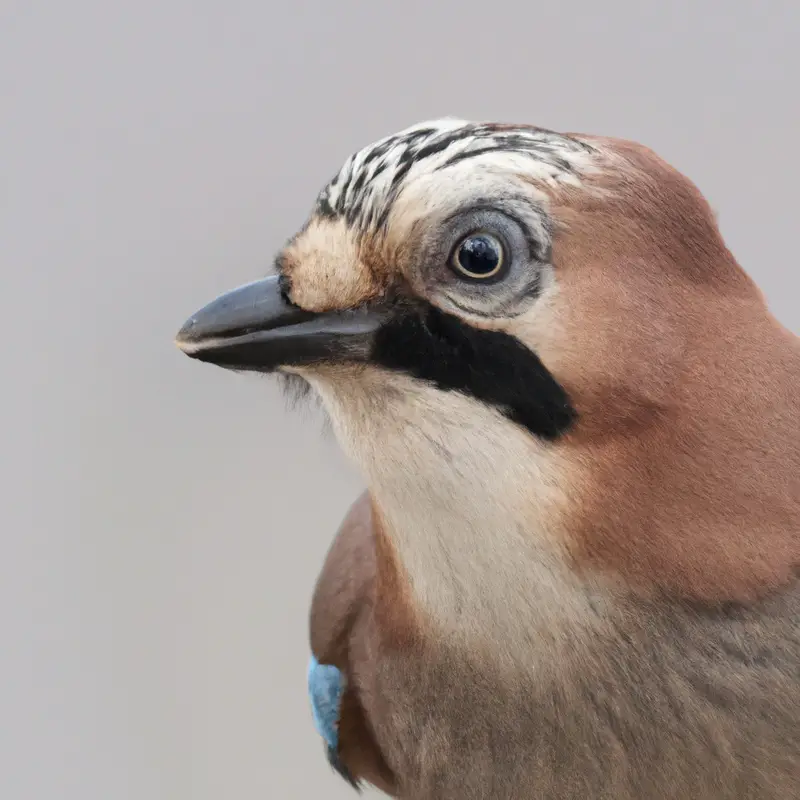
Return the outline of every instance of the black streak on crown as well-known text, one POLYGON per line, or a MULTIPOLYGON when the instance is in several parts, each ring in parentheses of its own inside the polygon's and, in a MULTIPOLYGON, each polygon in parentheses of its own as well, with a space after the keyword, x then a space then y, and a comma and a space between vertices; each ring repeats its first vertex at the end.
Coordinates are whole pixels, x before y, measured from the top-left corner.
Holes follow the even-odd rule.
POLYGON ((368 148, 357 171, 350 169, 338 174, 323 191, 318 199, 317 212, 326 217, 344 216, 349 225, 356 225, 359 221, 378 230, 384 226, 393 203, 402 188, 406 177, 413 164, 438 154, 462 139, 472 139, 472 146, 455 154, 438 168, 443 169, 462 161, 497 151, 518 152, 549 163, 566 173, 571 173, 572 169, 568 162, 559 154, 559 150, 592 151, 589 145, 571 137, 534 126, 484 123, 469 123, 454 129, 441 130, 433 126, 399 133, 368 148), (387 159, 393 150, 400 150, 387 194, 381 206, 365 214, 366 191, 370 181, 387 168, 387 159), (336 184, 339 189, 338 202, 332 206, 327 191, 336 184))
POLYGON ((406 309, 384 324, 378 332, 373 347, 372 360, 388 369, 407 373, 418 379, 433 383, 440 390, 458 391, 495 406, 499 411, 538 437, 553 440, 569 429, 577 415, 566 392, 537 356, 514 337, 502 332, 477 329, 427 304, 421 304, 412 310, 406 309))

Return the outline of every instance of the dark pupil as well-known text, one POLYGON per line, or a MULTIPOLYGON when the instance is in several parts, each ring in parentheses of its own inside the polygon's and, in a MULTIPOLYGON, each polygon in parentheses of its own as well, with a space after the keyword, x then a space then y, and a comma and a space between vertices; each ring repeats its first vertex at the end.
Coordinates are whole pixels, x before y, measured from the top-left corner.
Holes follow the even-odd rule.
POLYGON ((485 236, 478 235, 466 239, 460 247, 458 255, 459 264, 466 272, 477 275, 484 275, 491 274, 497 267, 501 257, 497 243, 485 236))

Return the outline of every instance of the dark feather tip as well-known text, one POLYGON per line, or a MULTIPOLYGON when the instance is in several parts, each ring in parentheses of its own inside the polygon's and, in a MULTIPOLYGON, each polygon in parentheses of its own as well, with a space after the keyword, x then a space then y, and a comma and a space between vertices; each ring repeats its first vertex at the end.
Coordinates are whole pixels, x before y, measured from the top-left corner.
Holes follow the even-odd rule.
POLYGON ((358 781, 341 761, 335 748, 327 745, 326 749, 328 761, 332 768, 360 794, 362 790, 361 786, 358 781))

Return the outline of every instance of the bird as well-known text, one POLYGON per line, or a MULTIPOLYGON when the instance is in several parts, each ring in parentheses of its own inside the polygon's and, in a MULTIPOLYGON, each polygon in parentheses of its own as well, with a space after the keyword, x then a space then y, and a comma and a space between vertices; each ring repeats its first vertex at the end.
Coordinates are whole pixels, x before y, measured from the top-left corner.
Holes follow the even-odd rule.
POLYGON ((186 320, 175 341, 186 356, 230 371, 272 374, 320 401, 340 448, 359 470, 366 486, 339 524, 310 597, 308 685, 313 714, 331 764, 351 785, 414 800, 493 798, 568 800, 786 800, 800 797, 800 349, 797 336, 775 317, 763 292, 731 252, 707 199, 693 181, 643 143, 600 134, 562 133, 539 126, 444 117, 412 125, 354 151, 320 191, 302 227, 278 250, 271 273, 218 296, 186 320))

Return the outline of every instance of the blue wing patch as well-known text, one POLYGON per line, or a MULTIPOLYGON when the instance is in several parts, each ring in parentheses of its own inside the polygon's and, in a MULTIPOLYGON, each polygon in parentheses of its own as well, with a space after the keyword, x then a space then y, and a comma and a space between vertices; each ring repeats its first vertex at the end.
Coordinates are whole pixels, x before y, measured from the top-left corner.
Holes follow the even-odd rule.
POLYGON ((308 687, 314 721, 317 730, 329 747, 335 750, 338 746, 338 728, 341 700, 344 688, 344 678, 336 666, 320 664, 312 654, 308 669, 308 687))
POLYGON ((326 743, 326 754, 330 765, 352 786, 360 792, 359 783, 339 759, 338 750, 339 739, 338 730, 342 698, 345 683, 344 677, 337 667, 330 665, 321 665, 312 654, 308 668, 308 688, 315 727, 326 743))

